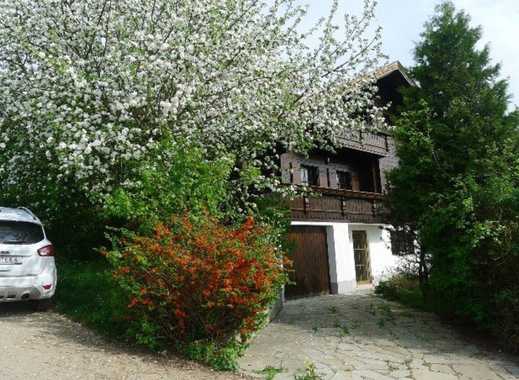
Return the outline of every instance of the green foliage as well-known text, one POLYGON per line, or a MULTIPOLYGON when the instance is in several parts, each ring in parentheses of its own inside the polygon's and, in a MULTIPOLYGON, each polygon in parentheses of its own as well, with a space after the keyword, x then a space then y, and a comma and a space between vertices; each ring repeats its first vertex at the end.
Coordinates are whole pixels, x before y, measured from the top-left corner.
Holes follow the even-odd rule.
POLYGON ((210 341, 205 340, 192 342, 180 348, 180 351, 188 358, 208 365, 217 370, 226 371, 234 371, 238 369, 237 360, 243 353, 246 347, 246 345, 235 339, 233 339, 223 345, 210 341))
POLYGON ((117 188, 106 201, 105 212, 108 219, 113 219, 126 226, 137 226, 148 230, 160 220, 166 220, 173 213, 182 213, 188 211, 192 217, 201 216, 207 210, 211 215, 221 217, 225 209, 229 194, 228 181, 233 162, 230 158, 224 157, 214 161, 205 160, 202 149, 182 142, 165 139, 136 170, 136 181, 130 186, 117 188))
POLYGON ((268 366, 259 371, 256 373, 261 374, 265 376, 265 380, 274 380, 276 376, 284 371, 283 367, 278 367, 268 366))
MULTIPOLYGON (((155 350, 164 348, 156 338, 158 334, 156 325, 145 320, 136 320, 129 318, 128 311, 129 295, 118 284, 113 277, 112 272, 105 260, 88 261, 59 260, 59 290, 56 294, 56 306, 58 311, 106 336, 116 339, 124 339, 155 350)), ((237 370, 237 359, 242 355, 246 345, 234 338, 223 344, 208 340, 200 340, 181 345, 177 344, 174 348, 189 359, 198 361, 208 365, 217 370, 237 370)))
MULTIPOLYGON (((517 154, 519 117, 518 111, 508 112, 507 82, 499 79, 499 65, 491 65, 488 47, 477 49, 482 30, 470 26, 470 19, 465 13, 456 11, 451 2, 438 6, 436 15, 427 24, 415 52, 416 65, 411 71, 412 76, 421 86, 406 90, 402 115, 395 119, 396 128, 395 133, 400 166, 390 174, 390 205, 395 225, 410 225, 415 232, 424 258, 430 260, 430 270, 427 285, 423 289, 426 302, 438 312, 470 320, 485 328, 494 328, 500 318, 499 295, 517 291, 515 281, 508 271, 518 266, 519 158, 517 154)), ((382 290, 389 295, 395 290, 385 284, 382 290)), ((517 322, 511 321, 507 329, 516 329, 517 322)))
POLYGON ((400 302, 405 305, 424 310, 428 310, 427 304, 426 304, 421 290, 419 284, 418 278, 409 276, 409 275, 398 274, 386 280, 380 282, 375 289, 375 293, 387 299, 400 302))
POLYGON ((60 255, 72 259, 79 259, 92 258, 96 256, 92 249, 104 242, 104 226, 99 207, 95 205, 81 193, 73 179, 64 180, 60 183, 48 183, 44 169, 33 172, 26 172, 27 176, 14 183, 3 183, 0 195, 0 204, 5 207, 18 207, 22 206, 29 207, 45 224, 47 234, 49 238, 60 249, 60 255))
MULTIPOLYGON (((291 213, 288 200, 277 194, 267 194, 257 198, 256 203, 256 209, 254 214, 258 223, 269 226, 269 233, 267 237, 272 245, 277 246, 281 252, 291 252, 294 244, 288 238, 288 233, 291 221, 291 213)), ((288 266, 289 266, 289 263, 284 263, 288 266)))
MULTIPOLYGON (((93 261, 60 260, 60 290, 57 295, 57 306, 60 311, 106 335, 124 339, 155 350, 168 348, 221 370, 235 370, 238 356, 243 352, 246 336, 259 327, 267 315, 266 311, 286 278, 280 265, 283 259, 284 233, 289 225, 288 209, 278 196, 257 197, 257 225, 250 217, 247 221, 230 202, 229 178, 233 162, 231 158, 224 157, 212 161, 206 160, 202 149, 179 141, 163 140, 158 149, 134 165, 135 181, 117 188, 104 201, 103 208, 94 207, 86 200, 70 197, 58 207, 71 213, 54 218, 50 232, 56 232, 77 256, 77 240, 70 239, 74 232, 83 237, 82 250, 96 253, 98 259, 93 261), (95 248, 107 244, 103 238, 107 225, 109 242, 114 242, 108 257, 113 265, 100 258, 95 248), (173 214, 183 214, 184 218, 171 218, 173 214)), ((60 191, 50 195, 59 198, 60 191)), ((63 251, 61 241, 55 240, 63 251)))
POLYGON ((109 337, 118 338, 126 336, 126 331, 131 327, 126 317, 129 298, 117 285, 105 260, 85 261, 59 260, 57 264, 59 269, 58 288, 55 299, 57 310, 64 314, 109 337))
POLYGON ((95 248, 106 245, 105 233, 108 226, 150 229, 153 224, 175 212, 180 213, 189 210, 193 218, 200 217, 202 210, 207 210, 213 215, 220 217, 239 218, 239 212, 231 206, 229 187, 229 177, 233 163, 232 156, 224 156, 216 160, 206 160, 202 148, 165 137, 157 146, 138 162, 127 163, 121 170, 121 176, 133 178, 128 182, 114 188, 110 195, 99 202, 95 202, 80 189, 77 182, 71 178, 56 182, 49 182, 43 167, 40 171, 32 172, 18 182, 4 186, 0 195, 0 204, 7 207, 28 206, 45 222, 49 237, 60 250, 61 255, 74 259, 96 258, 95 248))
POLYGON ((294 377, 295 380, 321 380, 322 378, 317 372, 317 371, 316 367, 314 363, 308 362, 305 367, 304 372, 303 370, 301 374, 296 374, 294 377))
POLYGON ((338 329, 341 337, 344 337, 350 334, 350 330, 346 324, 342 323, 341 323, 337 320, 334 325, 334 327, 338 329))
POLYGON ((170 216, 164 223, 159 223, 148 233, 123 232, 119 239, 115 238, 111 251, 106 253, 113 267, 118 286, 129 296, 126 315, 133 323, 127 332, 141 344, 156 349, 174 347, 192 358, 196 358, 219 369, 234 369, 237 356, 241 351, 241 344, 237 340, 238 335, 243 343, 267 318, 267 309, 276 299, 280 288, 286 280, 286 274, 282 266, 283 254, 272 241, 268 227, 255 224, 252 218, 234 226, 225 225, 206 213, 205 218, 192 222, 189 213, 182 217, 170 216))

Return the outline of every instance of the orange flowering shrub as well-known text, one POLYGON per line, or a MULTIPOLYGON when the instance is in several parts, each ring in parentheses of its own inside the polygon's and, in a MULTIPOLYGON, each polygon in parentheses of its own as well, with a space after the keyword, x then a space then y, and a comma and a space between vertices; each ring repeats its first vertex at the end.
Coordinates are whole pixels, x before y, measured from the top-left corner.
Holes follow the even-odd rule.
POLYGON ((107 255, 116 268, 114 274, 121 285, 131 293, 131 300, 128 306, 131 316, 141 323, 141 338, 158 339, 167 343, 190 342, 205 339, 227 342, 238 333, 245 336, 256 329, 266 309, 276 297, 286 277, 282 264, 282 256, 276 246, 271 242, 268 230, 255 224, 253 219, 249 218, 239 227, 224 226, 217 220, 208 216, 194 225, 187 217, 173 217, 169 222, 157 224, 150 236, 141 236, 129 233, 116 244, 117 248, 107 255))

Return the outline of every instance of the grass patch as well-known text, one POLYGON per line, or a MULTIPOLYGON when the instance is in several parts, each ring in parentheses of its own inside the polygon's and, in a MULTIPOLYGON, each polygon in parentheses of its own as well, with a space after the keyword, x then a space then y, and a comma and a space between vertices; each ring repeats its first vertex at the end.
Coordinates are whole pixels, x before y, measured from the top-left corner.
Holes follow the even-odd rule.
POLYGON ((58 285, 55 299, 56 307, 58 311, 104 335, 114 338, 125 336, 130 324, 125 317, 128 299, 113 280, 108 264, 103 258, 95 261, 77 261, 61 260, 57 262, 58 272, 58 285))
POLYGON ((280 367, 267 366, 261 370, 255 372, 257 373, 265 376, 265 380, 274 380, 276 376, 284 371, 284 369, 281 365, 280 367))
POLYGON ((431 306, 426 303, 419 285, 418 279, 413 278, 403 275, 397 275, 386 281, 381 281, 375 290, 375 293, 386 299, 396 301, 407 306, 425 311, 432 311, 431 306))
POLYGON ((346 324, 342 324, 338 321, 336 321, 334 325, 335 328, 339 330, 339 333, 341 337, 343 337, 349 335, 350 332, 348 326, 347 328, 346 324))

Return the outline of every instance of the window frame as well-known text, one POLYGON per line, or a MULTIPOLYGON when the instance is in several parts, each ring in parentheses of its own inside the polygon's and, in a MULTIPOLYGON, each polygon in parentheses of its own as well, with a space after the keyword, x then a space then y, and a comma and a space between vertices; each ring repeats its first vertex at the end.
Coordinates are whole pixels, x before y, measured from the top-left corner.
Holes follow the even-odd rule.
POLYGON ((308 186, 320 186, 320 182, 319 167, 317 166, 303 164, 301 165, 300 166, 300 181, 301 185, 308 186), (311 172, 313 171, 314 176, 312 178, 311 172), (310 181, 315 179, 315 183, 311 183, 314 182, 314 181, 310 181))
POLYGON ((343 190, 353 190, 353 177, 351 172, 346 170, 336 170, 336 174, 337 188, 343 190), (348 187, 343 187, 342 185, 341 178, 340 174, 346 174, 349 179, 348 187))

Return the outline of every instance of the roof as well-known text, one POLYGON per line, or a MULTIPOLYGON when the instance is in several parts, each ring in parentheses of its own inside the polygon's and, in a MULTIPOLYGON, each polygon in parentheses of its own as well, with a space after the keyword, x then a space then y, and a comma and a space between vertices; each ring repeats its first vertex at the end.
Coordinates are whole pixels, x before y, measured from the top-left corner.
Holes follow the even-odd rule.
POLYGON ((391 63, 384 66, 380 68, 375 71, 375 75, 378 80, 382 79, 396 72, 398 72, 410 86, 416 86, 416 83, 410 77, 405 67, 398 61, 395 61, 391 63))
POLYGON ((12 208, 0 207, 0 220, 16 221, 21 222, 27 222, 41 224, 40 220, 29 210, 25 208, 12 208))

